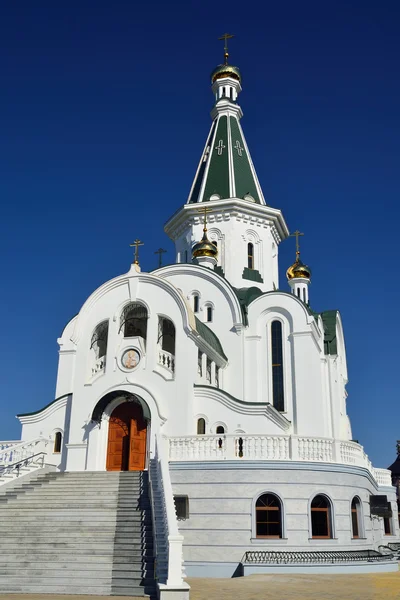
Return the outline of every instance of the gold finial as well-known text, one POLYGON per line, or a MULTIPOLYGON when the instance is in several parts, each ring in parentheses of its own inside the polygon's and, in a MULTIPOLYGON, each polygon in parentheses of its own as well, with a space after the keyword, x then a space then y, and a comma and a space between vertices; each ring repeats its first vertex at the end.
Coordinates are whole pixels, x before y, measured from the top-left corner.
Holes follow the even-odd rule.
POLYGON ((131 244, 130 243, 130 247, 135 247, 134 262, 134 264, 139 264, 139 246, 143 246, 144 244, 141 240, 137 239, 131 244))
POLYGON ((228 59, 229 55, 228 50, 228 44, 227 40, 232 38, 235 36, 234 35, 226 33, 222 36, 217 39, 222 40, 224 40, 224 62, 226 66, 228 63, 228 59))
POLYGON ((304 235, 304 233, 303 233, 298 230, 297 229, 294 233, 290 234, 289 238, 290 237, 296 237, 296 260, 299 260, 300 256, 300 252, 299 237, 304 235))
POLYGON ((167 250, 163 249, 161 247, 156 251, 154 253, 159 255, 159 269, 162 265, 162 254, 167 252, 167 250))
POLYGON ((198 209, 198 212, 204 214, 204 223, 203 232, 206 233, 207 231, 207 213, 211 213, 213 211, 209 208, 206 207, 208 206, 204 206, 204 208, 198 209))

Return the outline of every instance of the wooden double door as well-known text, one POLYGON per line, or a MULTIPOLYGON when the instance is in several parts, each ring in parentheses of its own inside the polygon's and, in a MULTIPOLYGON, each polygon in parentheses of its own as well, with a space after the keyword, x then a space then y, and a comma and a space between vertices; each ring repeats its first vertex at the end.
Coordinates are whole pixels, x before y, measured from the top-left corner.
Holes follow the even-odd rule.
POLYGON ((143 417, 143 413, 141 407, 137 404, 128 402, 121 404, 115 408, 110 417, 109 424, 107 455, 106 466, 107 471, 128 471, 141 470, 145 469, 147 426, 146 422, 143 417))

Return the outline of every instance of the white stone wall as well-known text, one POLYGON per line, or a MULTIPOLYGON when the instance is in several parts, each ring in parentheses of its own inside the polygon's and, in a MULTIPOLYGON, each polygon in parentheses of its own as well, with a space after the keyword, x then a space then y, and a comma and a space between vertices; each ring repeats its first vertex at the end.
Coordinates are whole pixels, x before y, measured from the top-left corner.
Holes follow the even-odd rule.
POLYGON ((247 550, 340 550, 377 549, 379 545, 398 540, 399 530, 395 509, 395 488, 377 488, 366 470, 329 465, 292 464, 289 468, 283 463, 224 464, 220 468, 216 462, 208 466, 204 464, 171 464, 171 477, 174 494, 189 496, 189 519, 179 522, 180 531, 184 536, 184 556, 188 575, 201 574, 206 575, 206 569, 215 567, 222 577, 228 574, 222 563, 231 563, 231 575, 247 550), (255 502, 258 496, 267 492, 275 494, 281 499, 283 507, 283 539, 257 539, 255 535, 255 502), (323 493, 331 499, 333 508, 333 539, 311 539, 310 506, 313 496, 323 493), (370 518, 369 495, 378 493, 387 494, 393 508, 393 536, 384 536, 383 519, 370 518), (362 503, 362 530, 360 539, 352 539, 350 509, 353 496, 358 496, 362 503))

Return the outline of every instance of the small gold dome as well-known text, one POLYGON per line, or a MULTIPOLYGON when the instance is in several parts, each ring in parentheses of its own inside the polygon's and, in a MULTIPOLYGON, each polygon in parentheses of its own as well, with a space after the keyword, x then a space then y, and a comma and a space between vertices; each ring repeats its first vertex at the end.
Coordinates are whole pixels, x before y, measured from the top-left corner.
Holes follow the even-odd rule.
POLYGON ((311 279, 311 274, 312 274, 311 270, 308 266, 303 264, 299 257, 297 258, 294 264, 290 266, 287 270, 286 275, 288 280, 295 278, 304 278, 311 279))
POLYGON ((211 75, 211 80, 213 84, 217 79, 227 78, 225 77, 231 77, 241 82, 241 74, 239 68, 235 66, 226 64, 219 64, 214 70, 211 75))
POLYGON ((192 250, 192 254, 193 258, 204 257, 204 256, 209 257, 217 258, 218 254, 218 249, 216 245, 209 241, 206 230, 203 234, 202 240, 194 245, 192 250))

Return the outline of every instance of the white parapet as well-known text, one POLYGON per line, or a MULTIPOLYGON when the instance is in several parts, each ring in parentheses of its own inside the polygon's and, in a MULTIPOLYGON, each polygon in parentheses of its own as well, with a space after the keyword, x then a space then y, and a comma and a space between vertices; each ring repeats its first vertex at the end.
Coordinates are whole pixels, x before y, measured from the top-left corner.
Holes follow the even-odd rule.
POLYGON ((355 442, 339 440, 328 438, 317 438, 288 435, 248 435, 244 434, 228 435, 222 434, 220 435, 203 435, 172 437, 168 438, 170 461, 244 460, 300 461, 334 463, 338 464, 351 465, 367 469, 374 478, 379 486, 391 486, 391 472, 385 469, 375 469, 372 465, 362 446, 355 442))

